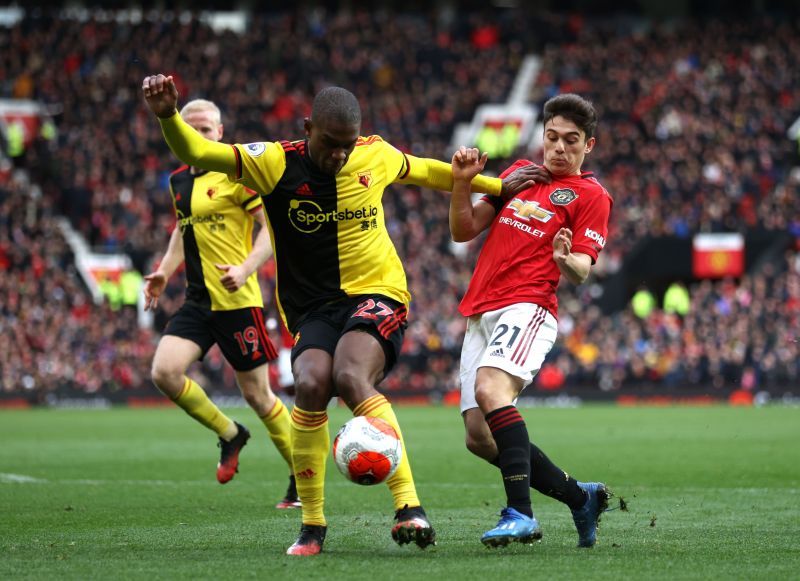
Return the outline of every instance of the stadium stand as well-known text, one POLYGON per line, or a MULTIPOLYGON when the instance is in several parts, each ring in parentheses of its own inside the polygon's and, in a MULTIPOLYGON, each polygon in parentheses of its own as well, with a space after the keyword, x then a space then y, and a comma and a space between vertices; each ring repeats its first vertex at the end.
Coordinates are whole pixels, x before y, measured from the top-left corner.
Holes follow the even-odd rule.
MULTIPOLYGON (((729 231, 781 233, 800 240, 800 175, 797 143, 786 135, 800 108, 800 39, 799 22, 763 19, 657 24, 642 20, 591 21, 560 14, 501 11, 489 25, 477 14, 375 12, 327 13, 320 9, 254 16, 246 33, 215 29, 194 18, 165 18, 147 13, 139 23, 120 12, 114 19, 36 12, 0 31, 0 98, 34 99, 51 113, 56 133, 41 135, 0 174, 0 341, 0 374, 4 393, 35 393, 40 401, 64 386, 94 394, 147 387, 154 341, 182 297, 183 281, 175 276, 152 328, 139 328, 135 310, 94 304, 53 221, 65 215, 95 249, 129 254, 137 271, 146 272, 165 246, 174 221, 166 184, 167 174, 176 166, 139 96, 138 83, 149 72, 178 70, 181 98, 209 97, 223 105, 226 139, 247 142, 302 134, 300 120, 309 113, 311 95, 328 82, 352 88, 364 107, 364 134, 377 133, 404 150, 449 160, 448 144, 457 124, 469 120, 478 104, 504 102, 524 55, 540 53, 543 67, 529 98, 538 107, 555 92, 576 91, 595 100, 602 114, 598 145, 588 163, 615 197, 610 242, 591 281, 579 288, 561 287, 560 339, 536 382, 545 392, 576 388, 608 393, 633 388, 651 391, 757 389, 797 385, 800 372, 800 256, 797 243, 784 249, 780 260, 762 263, 741 278, 690 282, 690 309, 685 315, 667 314, 660 306, 642 320, 628 308, 606 313, 601 298, 629 255, 646 239, 666 236, 688 241, 694 233, 729 231)), ((414 302, 401 362, 386 382, 387 389, 440 399, 457 388, 458 356, 465 326, 455 309, 468 281, 477 245, 455 251, 448 237, 446 194, 393 186, 385 199, 387 222, 407 269, 414 302)), ((206 384, 232 388, 232 375, 215 349, 195 372, 207 375, 206 384)), ((267 264, 260 278, 267 297, 272 285, 267 264)), ((491 166, 496 172, 509 162, 501 159, 491 166)))

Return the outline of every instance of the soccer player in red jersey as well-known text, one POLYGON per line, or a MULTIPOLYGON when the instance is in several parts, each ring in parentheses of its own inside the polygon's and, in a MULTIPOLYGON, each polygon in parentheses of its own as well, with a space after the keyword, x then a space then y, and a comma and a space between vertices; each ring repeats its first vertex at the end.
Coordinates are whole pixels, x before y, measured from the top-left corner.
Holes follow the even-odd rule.
MULTIPOLYGON (((538 183, 514 195, 501 198, 484 196, 473 204, 470 197, 470 180, 484 168, 487 155, 480 156, 476 149, 461 148, 452 158, 454 185, 449 217, 451 231, 454 241, 468 241, 489 229, 468 289, 460 305, 460 313, 469 318, 461 356, 461 409, 465 424, 467 449, 500 468, 508 501, 497 526, 483 534, 481 541, 489 547, 516 542, 530 543, 541 538, 541 530, 531 508, 530 487, 567 504, 572 511, 581 547, 594 546, 599 516, 607 507, 609 493, 602 483, 580 483, 557 467, 530 440, 525 422, 514 404, 519 395, 532 381, 554 343, 557 335, 557 287, 562 276, 574 284, 584 283, 606 241, 612 198, 591 173, 580 170, 585 157, 594 147, 597 116, 592 104, 576 94, 562 94, 551 99, 544 105, 544 166, 552 176, 552 183, 538 183)), ((519 159, 503 175, 534 162, 519 159)))

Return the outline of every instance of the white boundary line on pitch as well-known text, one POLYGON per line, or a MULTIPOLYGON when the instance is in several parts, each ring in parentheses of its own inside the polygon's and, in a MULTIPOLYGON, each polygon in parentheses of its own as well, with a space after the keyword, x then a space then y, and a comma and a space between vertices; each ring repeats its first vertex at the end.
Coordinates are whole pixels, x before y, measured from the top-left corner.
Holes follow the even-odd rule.
POLYGON ((35 484, 48 483, 47 480, 29 476, 25 475, 9 473, 0 473, 0 483, 8 483, 35 484))
MULTIPOLYGON (((107 479, 48 479, 19 474, 7 473, 0 473, 0 484, 34 484, 45 485, 49 484, 98 486, 113 485, 158 486, 176 486, 191 485, 217 487, 218 485, 213 479, 205 480, 149 480, 123 479, 119 480, 107 479)), ((454 489, 485 488, 491 484, 462 483, 458 484, 448 483, 427 483, 426 487, 454 489)), ((326 482, 326 487, 352 487, 353 484, 345 480, 331 482, 326 482)), ((274 479, 260 481, 259 484, 270 484, 276 482, 274 479)))
MULTIPOLYGON (((116 480, 108 479, 48 479, 13 473, 0 473, 0 484, 69 484, 93 486, 118 485, 159 486, 176 486, 191 485, 216 487, 217 483, 213 480, 153 480, 143 479, 139 480, 131 479, 116 480)), ((650 491, 656 492, 663 490, 697 493, 720 491, 725 492, 735 492, 756 494, 776 491, 794 494, 800 493, 800 488, 733 487, 671 487, 631 486, 622 492, 624 497, 630 497, 635 494, 650 491)), ((423 488, 471 489, 491 487, 493 483, 426 483, 423 488)), ((326 482, 326 487, 352 487, 352 483, 343 480, 332 482, 326 482)), ((274 483, 274 480, 261 480, 260 484, 274 483)))
MULTIPOLYGON (((218 483, 214 479, 202 480, 188 480, 126 479, 115 480, 111 479, 51 479, 35 477, 27 475, 10 473, 0 473, 0 485, 5 484, 69 485, 102 486, 110 485, 115 486, 122 485, 145 486, 183 486, 187 485, 217 487, 218 483)), ((354 485, 346 481, 326 483, 326 486, 332 486, 336 487, 343 486, 349 487, 354 485)), ((273 484, 279 481, 274 479, 266 479, 258 482, 258 484, 273 484)), ((478 487, 478 485, 463 485, 467 487, 478 487)), ((248 484, 254 484, 251 480, 248 484)), ((280 482, 284 482, 281 478, 280 482)))

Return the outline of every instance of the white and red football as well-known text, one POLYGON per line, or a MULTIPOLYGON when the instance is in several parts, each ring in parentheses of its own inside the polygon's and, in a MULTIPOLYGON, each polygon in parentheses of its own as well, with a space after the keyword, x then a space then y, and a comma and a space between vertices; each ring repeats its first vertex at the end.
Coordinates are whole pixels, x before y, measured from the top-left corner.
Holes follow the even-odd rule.
POLYGON ((351 419, 341 427, 333 442, 333 454, 335 463, 341 473, 352 482, 363 485, 374 485, 384 481, 393 475, 400 463, 403 451, 401 442, 395 429, 387 422, 379 418, 359 416, 351 419))

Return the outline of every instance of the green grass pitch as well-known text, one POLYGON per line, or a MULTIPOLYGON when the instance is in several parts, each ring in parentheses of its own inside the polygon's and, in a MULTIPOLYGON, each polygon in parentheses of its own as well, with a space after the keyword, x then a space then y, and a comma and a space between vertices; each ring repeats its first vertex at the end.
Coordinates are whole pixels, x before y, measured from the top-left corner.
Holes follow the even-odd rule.
MULTIPOLYGON (((488 550, 479 543, 480 534, 495 524, 504 497, 497 471, 464 450, 461 422, 456 408, 397 408, 410 452, 419 494, 438 532, 438 546, 424 550, 393 545, 389 534, 393 513, 387 487, 360 487, 346 481, 329 460, 325 506, 330 528, 323 555, 311 558, 288 557, 283 553, 299 531, 299 512, 273 509, 287 486, 287 470, 250 409, 230 409, 231 416, 249 426, 255 436, 242 454, 239 475, 223 487, 213 477, 218 454, 213 436, 176 409, 117 409, 101 411, 50 410, 0 411, 0 579, 494 579, 797 579, 800 572, 800 409, 789 407, 740 408, 698 407, 639 408, 588 406, 571 409, 523 409, 532 439, 556 462, 579 479, 604 481, 627 502, 628 512, 614 511, 604 515, 596 548, 576 549, 576 535, 567 508, 534 492, 534 510, 543 527, 544 540, 534 545, 488 550)), ((349 416, 345 409, 331 410, 331 433, 349 416)))

